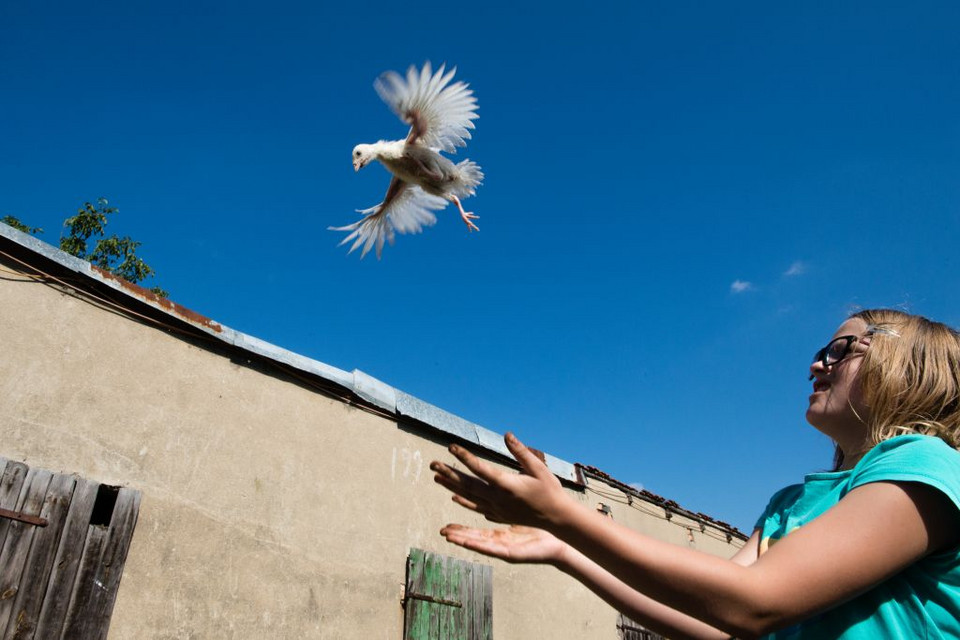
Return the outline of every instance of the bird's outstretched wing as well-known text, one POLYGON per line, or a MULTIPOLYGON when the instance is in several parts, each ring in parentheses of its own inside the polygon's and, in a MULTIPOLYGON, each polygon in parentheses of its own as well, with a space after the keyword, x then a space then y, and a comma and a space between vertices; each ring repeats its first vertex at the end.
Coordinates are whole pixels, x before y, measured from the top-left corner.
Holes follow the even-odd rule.
POLYGON ((338 244, 342 245, 354 241, 348 253, 352 252, 362 245, 361 259, 374 247, 379 260, 385 242, 393 243, 395 233, 419 233, 424 226, 432 226, 437 221, 433 211, 443 209, 448 203, 444 198, 426 193, 418 186, 408 184, 394 177, 383 202, 370 208, 357 211, 365 217, 355 223, 342 227, 330 227, 331 230, 351 232, 338 244))
POLYGON ((466 140, 471 138, 469 130, 475 128, 472 121, 477 118, 477 101, 468 85, 460 81, 449 84, 457 69, 446 72, 444 64, 434 74, 428 61, 419 72, 413 65, 407 70, 406 78, 393 71, 382 74, 375 83, 375 88, 379 95, 403 121, 412 126, 407 140, 454 154, 456 146, 466 146, 466 140))

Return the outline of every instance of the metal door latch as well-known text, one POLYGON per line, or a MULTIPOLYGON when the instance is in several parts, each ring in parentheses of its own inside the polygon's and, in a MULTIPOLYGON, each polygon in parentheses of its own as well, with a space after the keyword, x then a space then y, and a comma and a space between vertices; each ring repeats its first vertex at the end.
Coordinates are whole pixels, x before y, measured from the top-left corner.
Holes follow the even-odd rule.
POLYGON ((40 527, 44 527, 48 525, 48 521, 46 519, 9 510, 0 508, 0 518, 5 518, 27 523, 33 525, 40 527))

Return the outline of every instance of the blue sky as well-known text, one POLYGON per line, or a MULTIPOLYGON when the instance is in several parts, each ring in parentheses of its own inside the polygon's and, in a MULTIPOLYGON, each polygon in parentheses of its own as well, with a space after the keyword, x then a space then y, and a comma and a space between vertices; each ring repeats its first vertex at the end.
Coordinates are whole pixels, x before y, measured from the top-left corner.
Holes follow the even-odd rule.
POLYGON ((120 211, 108 229, 144 242, 141 251, 175 301, 227 325, 343 369, 358 369, 494 431, 514 430, 529 443, 569 461, 582 462, 748 530, 771 492, 831 463, 831 444, 804 422, 809 357, 853 308, 894 305, 960 326, 957 246, 960 218, 960 9, 956 2, 521 3, 113 2, 26 2, 0 2, 0 213, 46 229, 41 238, 56 245, 61 221, 84 201, 106 196, 120 211), (382 198, 389 176, 378 164, 354 174, 349 152, 359 142, 399 138, 407 132, 371 88, 378 73, 426 61, 454 65, 475 90, 481 108, 473 141, 457 157, 478 161, 488 177, 466 207, 480 215, 480 233, 469 234, 451 206, 421 235, 400 237, 380 261, 347 254, 329 225, 344 225, 382 198))

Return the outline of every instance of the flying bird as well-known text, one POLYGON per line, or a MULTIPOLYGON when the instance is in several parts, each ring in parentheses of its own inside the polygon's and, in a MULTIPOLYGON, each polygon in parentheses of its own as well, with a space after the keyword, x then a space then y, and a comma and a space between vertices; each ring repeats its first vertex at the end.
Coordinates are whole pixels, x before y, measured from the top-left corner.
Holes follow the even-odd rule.
POLYGON ((354 170, 358 171, 375 159, 380 161, 393 175, 382 202, 374 207, 357 211, 364 217, 351 225, 329 229, 350 232, 339 245, 353 242, 349 253, 362 246, 361 258, 375 247, 378 260, 385 242, 393 243, 395 233, 416 233, 436 222, 435 212, 454 202, 469 231, 479 230, 474 221, 479 217, 464 210, 460 199, 474 194, 484 176, 479 166, 468 159, 455 164, 440 152, 456 153, 456 148, 465 146, 477 115, 477 101, 468 85, 460 81, 450 83, 457 69, 447 72, 444 64, 434 74, 428 61, 420 71, 411 65, 404 77, 392 71, 383 74, 373 83, 376 91, 387 105, 411 128, 405 139, 356 145, 352 154, 354 170))

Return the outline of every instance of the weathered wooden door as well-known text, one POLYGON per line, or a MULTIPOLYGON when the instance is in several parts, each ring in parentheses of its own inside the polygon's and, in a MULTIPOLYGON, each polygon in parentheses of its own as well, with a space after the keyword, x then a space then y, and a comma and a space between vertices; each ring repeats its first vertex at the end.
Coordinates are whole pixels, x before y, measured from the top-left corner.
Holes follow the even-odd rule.
POLYGON ((130 489, 107 486, 75 476, 28 468, 25 464, 0 458, 0 637, 7 639, 58 639, 83 640, 106 637, 109 621, 139 510, 140 492, 130 489))
POLYGON ((407 563, 407 574, 404 601, 405 615, 404 640, 492 640, 492 570, 490 566, 471 563, 451 557, 431 553, 411 548, 407 563))
POLYGON ((620 640, 665 640, 664 637, 649 630, 620 613, 618 617, 617 626, 620 640))

